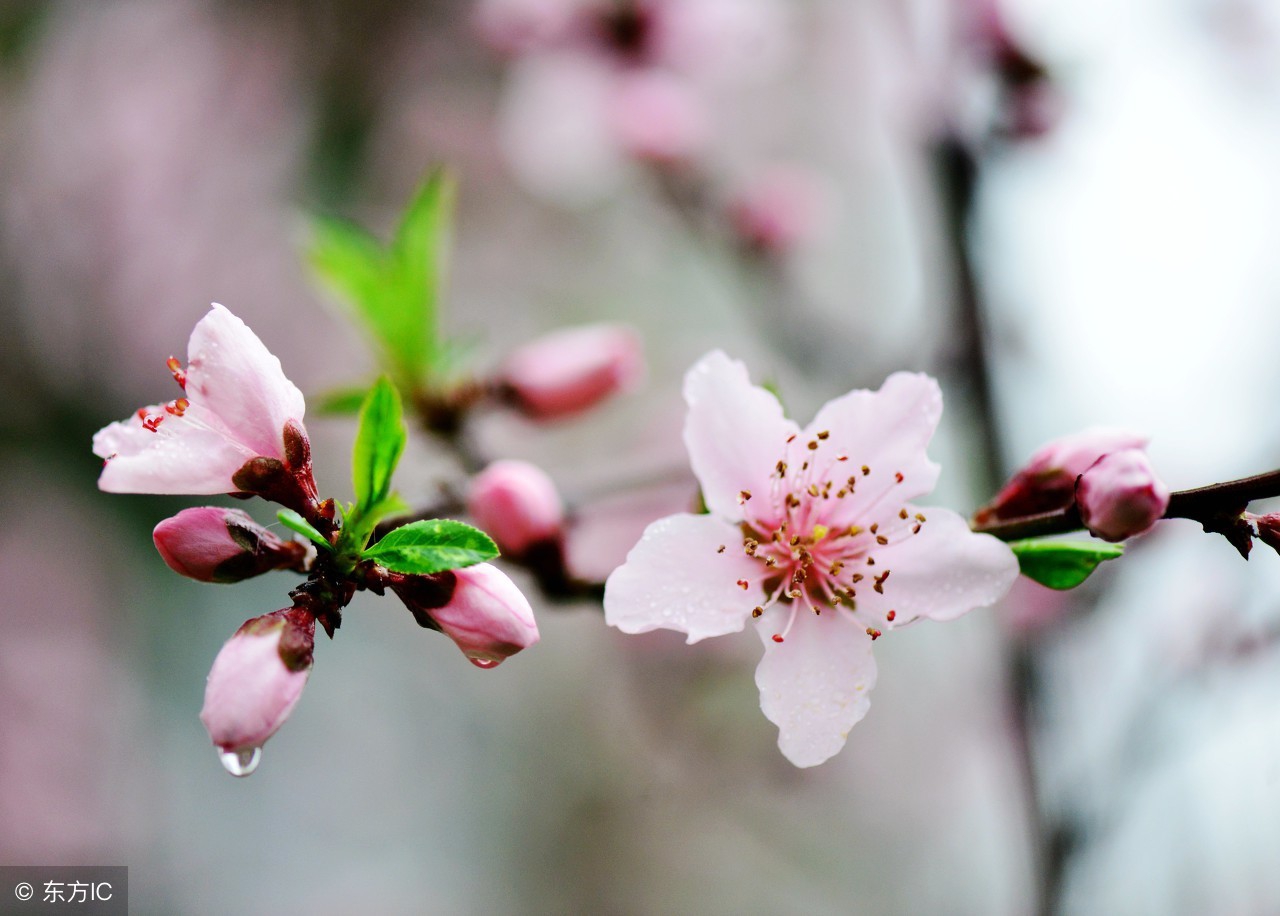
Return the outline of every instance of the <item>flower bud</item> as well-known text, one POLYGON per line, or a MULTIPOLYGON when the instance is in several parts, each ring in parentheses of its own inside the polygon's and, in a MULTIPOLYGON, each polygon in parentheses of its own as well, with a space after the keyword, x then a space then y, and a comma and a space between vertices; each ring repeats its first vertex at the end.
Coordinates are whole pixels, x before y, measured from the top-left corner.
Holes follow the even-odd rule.
POLYGON ((521 410, 537 419, 554 419, 592 407, 612 395, 637 384, 643 373, 641 346, 637 333, 629 327, 617 325, 591 325, 554 332, 518 348, 510 354, 500 373, 502 383, 521 410))
POLYGON ((548 475, 538 467, 527 462, 512 460, 495 461, 473 479, 468 498, 468 509, 478 526, 491 535, 504 554, 519 558, 533 545, 559 539, 564 521, 564 508, 554 484, 548 475))
POLYGON ((1013 476, 992 501, 975 514, 975 521, 979 524, 1022 517, 1062 509, 1070 505, 1074 499, 1076 479, 1104 455, 1118 450, 1145 448, 1148 439, 1124 430, 1095 427, 1051 441, 1036 451, 1026 465, 1013 476))
POLYGON ((293 608, 275 612, 247 621, 220 650, 209 673, 200 717, 214 745, 226 756, 240 755, 246 772, 239 772, 226 765, 239 775, 246 775, 257 755, 248 756, 272 736, 288 717, 300 697, 310 672, 314 642, 315 620, 308 612, 293 608))
POLYGON ((308 553, 306 546, 293 541, 284 541, 240 510, 218 507, 200 507, 186 509, 158 524, 153 532, 153 541, 164 561, 175 572, 202 582, 236 582, 279 568, 301 568, 308 553))
POLYGON ((492 668, 511 655, 536 643, 540 637, 530 604, 512 580, 491 564, 479 564, 429 576, 391 574, 390 585, 422 626, 438 630, 453 640, 464 654, 478 667, 492 668))
POLYGON ((1076 486, 1076 499, 1084 525, 1093 535, 1108 541, 1120 541, 1146 532, 1164 515, 1169 503, 1169 491, 1156 475, 1145 453, 1135 447, 1106 454, 1081 475, 1076 486))

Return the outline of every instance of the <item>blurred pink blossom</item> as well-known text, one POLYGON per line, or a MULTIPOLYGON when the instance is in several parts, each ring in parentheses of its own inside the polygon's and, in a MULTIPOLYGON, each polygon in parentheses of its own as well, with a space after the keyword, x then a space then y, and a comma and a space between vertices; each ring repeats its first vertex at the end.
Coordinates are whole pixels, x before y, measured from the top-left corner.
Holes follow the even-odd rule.
POLYGON ((1094 535, 1108 541, 1120 541, 1149 531, 1164 514, 1168 507, 1170 496, 1168 489, 1155 473, 1145 452, 1136 447, 1108 453, 1084 472, 1076 483, 1075 496, 1084 525, 1094 535))
POLYGON ((728 204, 727 214, 733 231, 749 249, 773 255, 785 255, 812 233, 818 217, 819 193, 811 175, 799 169, 780 165, 763 170, 741 186, 728 204))
POLYGON ((493 538, 503 553, 518 557, 534 544, 558 539, 562 535, 564 522, 564 507, 553 481, 542 469, 528 462, 513 460, 501 460, 492 463, 472 479, 467 501, 468 510, 478 526, 493 538))
POLYGON ((716 350, 687 373, 685 441, 710 514, 673 516, 654 522, 605 586, 605 621, 630 634, 665 628, 686 632, 689 642, 741 630, 750 615, 766 650, 756 674, 764 714, 780 728, 779 748, 797 767, 818 765, 840 750, 851 727, 865 715, 877 674, 870 644, 884 632, 923 617, 946 621, 1003 597, 1018 574, 1017 562, 1008 547, 990 536, 974 534, 959 515, 944 509, 922 510, 907 501, 932 490, 940 469, 925 455, 943 408, 937 384, 927 376, 901 373, 890 376, 878 392, 855 391, 827 403, 805 430, 784 417, 780 403, 770 392, 750 384, 745 367, 716 350))
POLYGON ((544 420, 555 419, 591 408, 611 396, 634 387, 643 377, 644 369, 641 342, 636 332, 628 326, 601 324, 558 330, 513 350, 499 370, 500 381, 510 392, 518 406, 531 417, 544 420))

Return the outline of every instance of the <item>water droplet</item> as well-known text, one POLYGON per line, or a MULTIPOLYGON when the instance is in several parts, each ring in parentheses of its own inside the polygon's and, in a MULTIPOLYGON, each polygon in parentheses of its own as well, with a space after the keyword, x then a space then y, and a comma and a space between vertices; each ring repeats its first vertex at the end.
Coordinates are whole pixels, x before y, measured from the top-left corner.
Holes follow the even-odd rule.
POLYGON ((236 777, 247 777, 255 771, 260 762, 261 756, 261 747, 254 747, 236 751, 223 751, 219 753, 220 761, 227 772, 236 777))
POLYGON ((482 658, 469 657, 469 661, 478 668, 485 669, 491 669, 497 666, 500 662, 497 660, 482 658))

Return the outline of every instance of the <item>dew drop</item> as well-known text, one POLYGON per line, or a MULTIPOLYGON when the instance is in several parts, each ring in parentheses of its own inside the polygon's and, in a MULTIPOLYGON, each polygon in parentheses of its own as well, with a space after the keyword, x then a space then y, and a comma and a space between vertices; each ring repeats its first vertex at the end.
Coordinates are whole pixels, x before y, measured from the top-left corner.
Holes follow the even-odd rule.
POLYGON ((497 667, 500 662, 497 660, 482 658, 469 657, 469 661, 474 665, 479 668, 487 670, 497 667))
POLYGON ((219 756, 221 764, 227 772, 236 777, 246 777, 253 773, 259 765, 261 757, 261 747, 254 747, 236 751, 220 751, 219 756))

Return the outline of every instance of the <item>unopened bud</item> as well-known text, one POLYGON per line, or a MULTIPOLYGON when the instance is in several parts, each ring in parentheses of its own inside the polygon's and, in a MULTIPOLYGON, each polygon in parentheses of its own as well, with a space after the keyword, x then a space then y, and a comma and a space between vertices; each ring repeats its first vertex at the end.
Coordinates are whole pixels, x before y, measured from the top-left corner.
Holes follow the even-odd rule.
POLYGON ((501 380, 519 407, 527 414, 539 419, 554 419, 592 407, 609 397, 638 383, 643 374, 642 348, 637 333, 629 327, 617 325, 591 325, 554 332, 518 348, 510 354, 500 373, 501 380))
POLYGON ((468 509, 478 526, 490 534, 504 554, 519 558, 534 544, 556 540, 561 536, 564 520, 564 508, 554 483, 542 469, 525 461, 502 460, 491 464, 472 481, 468 499, 468 509))
POLYGON ((315 619, 309 614, 296 608, 278 611, 247 621, 221 649, 210 670, 200 717, 214 745, 225 754, 241 754, 260 748, 287 719, 301 695, 311 669, 314 641, 315 619))
POLYGON ((430 576, 392 575, 391 587, 423 626, 438 630, 453 640, 464 654, 478 667, 490 668, 539 640, 539 633, 529 602, 510 578, 489 563, 472 566, 430 576))
POLYGON ((309 551, 300 543, 282 540, 241 510, 218 507, 199 507, 186 509, 158 524, 153 532, 153 541, 164 561, 174 571, 198 581, 226 583, 240 581, 274 569, 287 568, 300 569, 309 551))
POLYGON ((1093 535, 1108 541, 1120 541, 1146 532, 1164 515, 1169 503, 1169 491, 1156 475, 1145 453, 1139 449, 1131 448, 1106 454, 1081 475, 1076 487, 1076 499, 1084 525, 1093 535))
POLYGON ((1252 520, 1255 526, 1258 540, 1280 553, 1280 513, 1270 513, 1262 516, 1245 516, 1252 520))
POLYGON ((1036 451, 1025 466, 1015 474, 990 503, 975 514, 975 521, 980 524, 1023 517, 1065 508, 1074 500, 1076 479, 1103 456, 1119 450, 1144 448, 1148 441, 1145 437, 1123 430, 1095 427, 1051 441, 1036 451))

